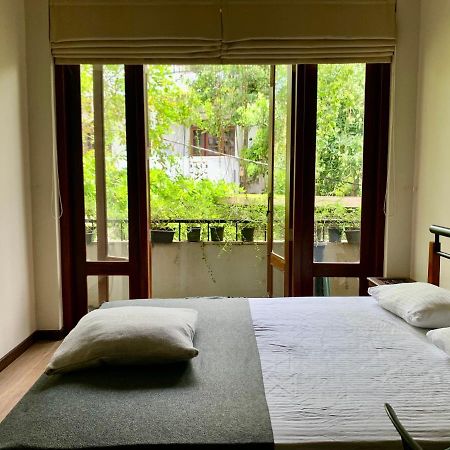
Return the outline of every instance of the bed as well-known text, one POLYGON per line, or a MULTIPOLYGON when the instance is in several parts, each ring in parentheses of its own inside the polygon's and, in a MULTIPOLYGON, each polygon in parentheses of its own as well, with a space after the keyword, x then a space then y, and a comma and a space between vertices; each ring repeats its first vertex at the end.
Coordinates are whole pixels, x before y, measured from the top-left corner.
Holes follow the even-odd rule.
POLYGON ((383 309, 370 297, 330 298, 228 299, 147 300, 112 302, 104 307, 121 307, 125 305, 182 306, 199 310, 199 322, 195 342, 201 354, 190 362, 154 370, 130 368, 105 368, 52 377, 44 375, 0 425, 0 448, 137 448, 162 449, 177 447, 225 449, 272 448, 283 450, 350 449, 400 449, 399 438, 384 412, 383 405, 387 401, 393 406, 412 435, 427 449, 442 449, 450 440, 450 358, 426 339, 426 330, 413 327, 395 315, 383 309))

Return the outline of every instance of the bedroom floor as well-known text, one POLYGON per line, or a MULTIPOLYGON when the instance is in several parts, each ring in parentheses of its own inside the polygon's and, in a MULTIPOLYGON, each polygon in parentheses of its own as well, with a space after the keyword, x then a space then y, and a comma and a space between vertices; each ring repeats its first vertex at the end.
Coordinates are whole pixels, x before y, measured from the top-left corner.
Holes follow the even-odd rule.
POLYGON ((34 344, 11 364, 0 373, 0 423, 9 412, 30 388, 43 372, 50 358, 59 345, 61 341, 52 341, 48 342, 38 342, 34 344))

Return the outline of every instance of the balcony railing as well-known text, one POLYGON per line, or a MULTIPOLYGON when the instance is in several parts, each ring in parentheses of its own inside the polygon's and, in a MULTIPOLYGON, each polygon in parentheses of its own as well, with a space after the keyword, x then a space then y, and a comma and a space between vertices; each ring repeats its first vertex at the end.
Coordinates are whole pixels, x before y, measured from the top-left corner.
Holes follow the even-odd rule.
MULTIPOLYGON (((255 228, 255 235, 260 237, 260 240, 266 241, 267 237, 267 229, 266 225, 258 224, 251 220, 247 219, 159 219, 151 221, 151 228, 154 229, 161 226, 173 228, 176 232, 176 240, 182 241, 187 239, 183 239, 189 226, 199 225, 204 229, 206 229, 207 241, 211 241, 211 225, 223 225, 228 229, 228 233, 224 236, 229 238, 233 235, 238 242, 239 238, 239 230, 250 224, 254 224, 255 228)), ((128 219, 109 219, 107 222, 109 240, 113 240, 128 241, 128 219)), ((94 236, 96 236, 96 219, 85 219, 86 229, 92 233, 93 241, 95 241, 94 236)))
MULTIPOLYGON (((178 241, 183 241, 188 227, 198 225, 202 227, 202 231, 206 229, 207 242, 211 240, 211 233, 210 229, 212 225, 222 224, 226 227, 225 240, 232 240, 232 236, 239 242, 239 230, 250 224, 254 224, 255 228, 255 240, 267 241, 267 225, 247 219, 160 219, 151 221, 151 228, 154 229, 161 226, 173 228, 176 232, 174 239, 178 241)), ((333 218, 329 219, 315 220, 315 242, 323 242, 331 239, 329 229, 335 227, 342 229, 351 228, 359 228, 359 223, 351 222, 333 218)), ((107 224, 109 241, 128 241, 128 219, 108 219, 107 224)), ((86 229, 86 233, 90 235, 90 241, 96 241, 96 219, 85 219, 86 229)), ((285 240, 277 235, 277 227, 283 230, 283 224, 279 223, 274 225, 275 230, 274 235, 274 240, 285 240)))

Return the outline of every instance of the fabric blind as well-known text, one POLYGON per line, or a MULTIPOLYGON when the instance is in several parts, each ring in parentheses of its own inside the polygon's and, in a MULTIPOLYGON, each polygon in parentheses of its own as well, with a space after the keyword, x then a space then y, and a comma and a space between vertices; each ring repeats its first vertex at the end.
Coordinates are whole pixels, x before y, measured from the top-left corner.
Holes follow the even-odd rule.
POLYGON ((395 16, 396 0, 137 0, 50 0, 51 42, 53 54, 57 63, 179 63, 309 63, 332 62, 389 62, 394 52, 396 31, 395 16))
POLYGON ((383 62, 391 59, 394 50, 396 29, 395 16, 395 0, 226 0, 222 5, 223 23, 223 35, 222 56, 223 60, 238 61, 243 59, 258 62, 281 61, 316 62, 358 60, 383 62))
POLYGON ((221 47, 221 23, 220 6, 217 0, 191 0, 187 1, 173 0, 50 0, 50 36, 52 50, 56 63, 79 63, 88 62, 113 63, 117 62, 131 64, 145 61, 152 62, 214 61, 219 59, 221 47))

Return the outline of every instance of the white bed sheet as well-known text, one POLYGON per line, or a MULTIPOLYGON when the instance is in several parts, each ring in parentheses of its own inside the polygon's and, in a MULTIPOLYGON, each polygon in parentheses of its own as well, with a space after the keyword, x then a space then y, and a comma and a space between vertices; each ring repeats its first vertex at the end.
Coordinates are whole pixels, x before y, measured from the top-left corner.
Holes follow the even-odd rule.
POLYGON ((261 363, 266 394, 276 447, 280 449, 306 449, 329 448, 335 449, 360 448, 400 449, 399 438, 384 411, 384 403, 389 402, 412 435, 427 448, 444 448, 450 444, 450 361, 447 355, 426 340, 425 331, 415 328, 380 307, 371 297, 323 298, 266 299, 250 299, 250 306, 261 363))

